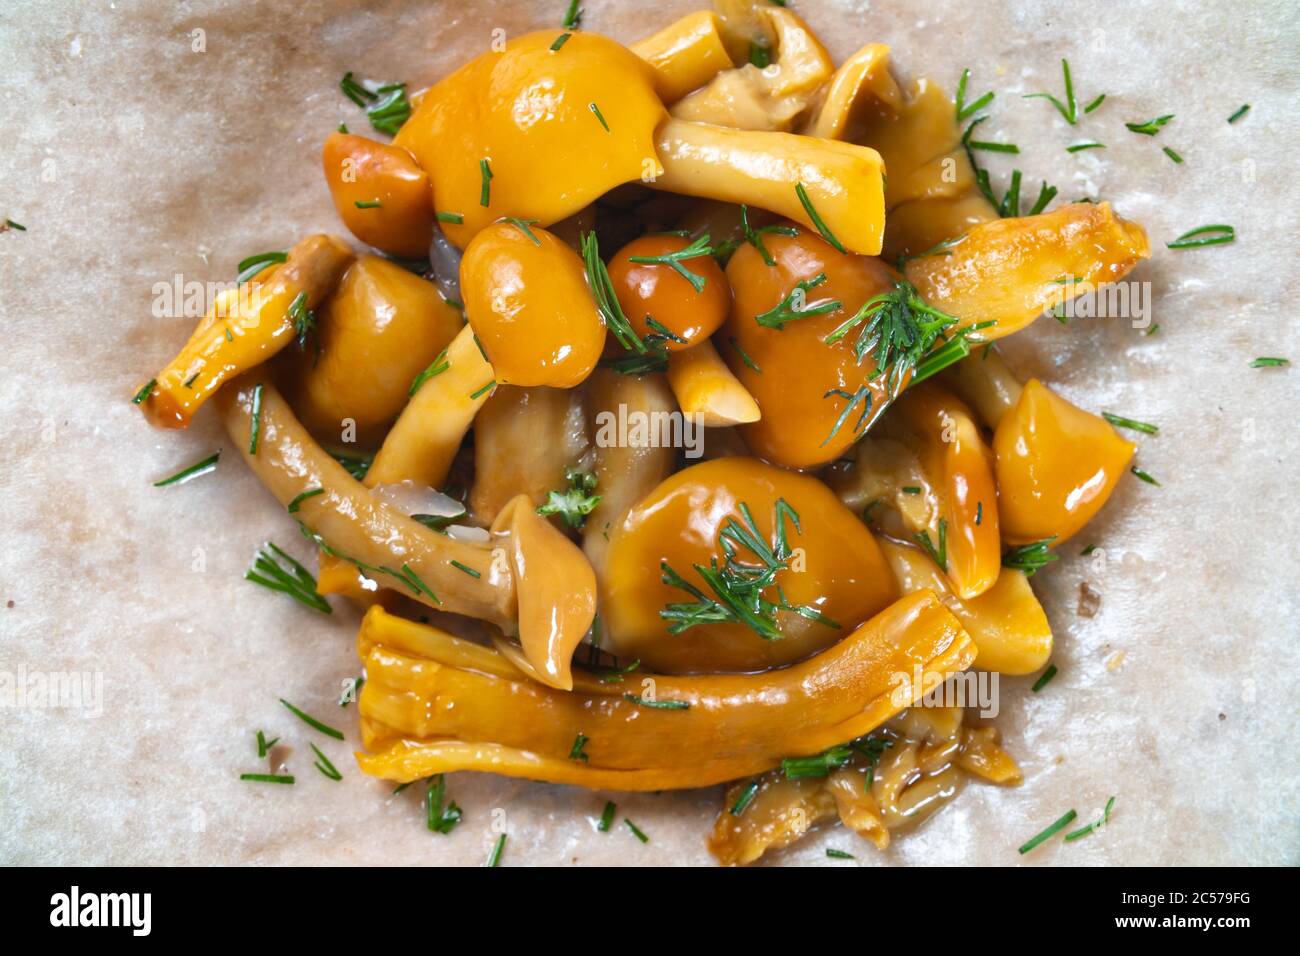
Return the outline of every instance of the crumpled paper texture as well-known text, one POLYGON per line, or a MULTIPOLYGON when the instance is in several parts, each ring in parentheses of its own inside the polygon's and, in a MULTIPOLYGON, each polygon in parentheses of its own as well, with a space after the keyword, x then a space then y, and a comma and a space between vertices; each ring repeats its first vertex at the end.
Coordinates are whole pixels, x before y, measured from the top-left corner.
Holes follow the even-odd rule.
MULTIPOLYGON (((184 432, 151 431, 127 399, 185 340, 194 318, 154 318, 154 283, 232 278, 238 259, 320 229, 341 233, 319 170, 319 143, 337 124, 368 125, 336 87, 343 72, 426 85, 487 46, 496 27, 512 33, 558 24, 566 4, 403 0, 319 3, 11 0, 0 11, 0 214, 28 227, 0 234, 0 440, 0 674, 85 672, 102 681, 101 713, 33 706, 5 707, 0 751, 0 863, 480 864, 501 825, 511 835, 503 864, 709 864, 703 838, 719 805, 719 791, 612 797, 651 839, 594 829, 608 794, 480 776, 449 781, 466 818, 450 837, 425 830, 416 786, 399 796, 355 769, 346 746, 313 733, 276 703, 281 696, 356 736, 355 709, 335 705, 341 681, 356 674, 355 613, 341 602, 327 619, 241 580, 255 548, 267 537, 309 556, 295 529, 230 449, 209 413, 184 432), (290 745, 294 788, 240 783, 239 772, 264 770, 253 743, 257 729, 290 745), (218 472, 178 488, 152 489, 154 480, 222 448, 218 472), (313 771, 308 742, 319 744, 345 774, 337 784, 313 771)), ((1015 791, 971 784, 954 803, 882 854, 835 827, 767 859, 780 864, 1246 864, 1297 863, 1297 619, 1298 370, 1247 368, 1256 355, 1300 356, 1295 307, 1298 28, 1293 4, 1138 0, 1098 15, 1089 2, 796 0, 837 61, 872 40, 892 44, 897 70, 954 87, 963 67, 974 70, 970 93, 998 92, 982 136, 1019 143, 1019 157, 985 157, 1000 188, 1015 161, 1032 195, 1045 178, 1067 199, 1098 195, 1149 229, 1155 256, 1133 278, 1150 283, 1152 336, 1123 319, 1038 322, 1004 349, 1021 374, 1040 376, 1077 404, 1159 423, 1159 437, 1139 437, 1138 461, 1162 486, 1126 479, 1098 520, 1034 581, 1055 627, 1057 679, 1036 695, 1025 680, 1004 680, 999 725, 1027 780, 1015 791), (1077 843, 1050 842, 1023 859, 1015 848, 1071 806, 1090 820, 1114 793, 1113 824, 1077 843), (1106 104, 1072 129, 1034 91, 1060 92, 1060 58, 1070 58, 1080 103, 1106 92, 1106 104), (1175 253, 1163 244, 1195 225, 1233 223, 1236 244, 1175 253), (1169 112, 1177 116, 1155 139, 1131 134, 1122 124, 1169 112), (1095 618, 1076 613, 1083 581, 1103 595, 1095 618), (1086 138, 1108 147, 1071 156, 1064 147, 1086 138), (857 861, 827 861, 826 845, 855 851, 857 861), (1225 118, 1246 101, 1252 112, 1232 127, 1225 118), (1105 550, 1105 563, 1077 552, 1090 542, 1105 550), (1168 144, 1187 160, 1175 166, 1160 150, 1168 144)), ((630 42, 700 5, 697 0, 645 4, 587 0, 583 26, 630 42)))

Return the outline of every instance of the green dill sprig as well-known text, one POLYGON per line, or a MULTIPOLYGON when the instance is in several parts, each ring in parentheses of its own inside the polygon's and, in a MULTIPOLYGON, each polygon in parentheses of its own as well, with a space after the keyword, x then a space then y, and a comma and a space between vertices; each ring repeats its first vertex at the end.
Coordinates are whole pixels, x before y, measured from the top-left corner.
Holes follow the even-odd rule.
POLYGON ((254 387, 251 400, 250 429, 250 436, 248 449, 249 455, 256 455, 260 444, 260 439, 262 419, 263 384, 259 382, 254 387))
POLYGON ((251 567, 245 572, 245 579, 271 590, 286 594, 306 606, 325 614, 332 614, 332 609, 326 600, 317 592, 315 579, 304 566, 273 543, 268 541, 265 550, 259 550, 251 567), (287 568, 280 565, 281 560, 286 564, 287 568))
POLYGON ((589 742, 589 738, 585 735, 578 733, 575 738, 569 754, 569 759, 585 762, 589 761, 589 757, 584 751, 585 745, 589 742))
POLYGON ((743 363, 749 368, 756 373, 761 374, 762 370, 758 365, 739 343, 735 336, 728 337, 728 342, 740 357, 743 363))
POLYGON ((771 51, 769 45, 765 42, 755 40, 750 42, 749 46, 747 59, 749 63, 761 70, 770 65, 771 61, 771 51))
POLYGON ((630 263, 667 265, 690 283, 697 293, 702 293, 706 283, 705 277, 690 271, 682 263, 687 260, 710 256, 714 254, 709 235, 704 234, 680 250, 655 256, 629 256, 630 263))
POLYGON ((314 767, 320 771, 324 776, 334 781, 342 781, 342 775, 328 758, 313 742, 309 744, 318 759, 314 763, 314 767))
POLYGON ((1250 368, 1280 367, 1288 366, 1291 363, 1289 359, 1280 357, 1258 357, 1251 361, 1250 368))
POLYGON ((604 807, 597 826, 599 832, 606 833, 610 830, 617 811, 617 805, 612 801, 607 801, 604 807))
POLYGON ((741 224, 744 240, 755 248, 759 253, 766 265, 770 267, 775 266, 775 260, 767 249, 762 239, 762 235, 769 234, 793 237, 798 235, 798 229, 792 226, 785 226, 778 224, 773 224, 757 228, 752 227, 749 220, 749 209, 747 205, 742 204, 740 208, 741 224))
POLYGON ((1125 125, 1128 130, 1142 135, 1153 136, 1157 135, 1162 128, 1175 118, 1175 114, 1166 114, 1141 122, 1126 122, 1125 125))
POLYGON ((758 793, 760 788, 760 784, 756 779, 747 785, 733 804, 729 811, 732 816, 740 816, 753 800, 758 793))
POLYGON ((628 818, 624 818, 623 823, 639 841, 644 844, 649 843, 649 838, 643 831, 639 829, 635 823, 628 818))
POLYGON ((568 527, 574 530, 581 530, 587 517, 601 500, 601 496, 592 494, 597 484, 597 476, 593 473, 586 472, 576 469, 566 469, 566 479, 569 485, 564 491, 549 491, 547 502, 535 509, 539 515, 546 516, 558 515, 568 527))
POLYGON ((834 859, 857 859, 853 854, 846 851, 835 848, 827 848, 825 851, 826 857, 834 859))
POLYGON ((1113 426, 1133 430, 1150 435, 1158 435, 1159 427, 1153 424, 1143 422, 1102 411, 1102 417, 1113 426))
POLYGON ((464 215, 460 213, 448 211, 437 211, 435 215, 438 221, 444 223, 460 225, 464 223, 464 215))
POLYGON ((1099 95, 1091 101, 1085 106, 1084 113, 1089 115, 1103 104, 1107 95, 1103 93, 1099 95))
POLYGON ((596 234, 593 230, 580 236, 580 247, 586 270, 587 280, 604 324, 626 351, 645 355, 647 347, 637 334, 620 305, 607 269, 601 258, 596 234))
POLYGON ((1064 82, 1065 103, 1052 94, 1044 92, 1025 94, 1022 98, 1043 98, 1049 101, 1070 125, 1077 125, 1078 117, 1077 104, 1068 60, 1061 59, 1064 82))
POLYGON ((445 835, 450 833, 462 817, 462 810, 452 799, 448 804, 445 779, 441 773, 429 778, 426 790, 425 802, 427 827, 429 831, 445 835))
POLYGON ((803 757, 782 759, 781 769, 787 779, 791 780, 827 777, 833 771, 847 766, 855 756, 865 763, 869 773, 877 766, 885 750, 893 746, 893 741, 887 738, 868 735, 845 743, 831 747, 819 754, 803 757))
POLYGON ((1094 141, 1086 141, 1071 145, 1066 147, 1066 152, 1071 154, 1089 150, 1106 148, 1104 144, 1094 141))
POLYGON ((594 101, 588 104, 589 109, 600 123, 604 130, 608 133, 611 131, 608 123, 597 105, 594 101))
POLYGON ((1085 836, 1108 823, 1116 800, 1116 796, 1111 796, 1106 804, 1101 818, 1067 834, 1064 838, 1065 842, 1072 842, 1085 836))
POLYGON ((447 349, 443 349, 427 367, 414 378, 408 390, 408 396, 414 396, 425 382, 449 370, 450 366, 447 349))
POLYGON ((1030 688, 1032 692, 1037 693, 1043 689, 1058 673, 1058 667, 1051 663, 1030 688))
POLYGON ((819 214, 816 210, 802 182, 795 185, 796 194, 805 212, 821 236, 835 249, 842 254, 846 254, 847 250, 831 231, 819 214))
POLYGON ((302 721, 314 729, 335 739, 341 740, 345 739, 342 732, 320 721, 301 710, 285 699, 281 698, 279 702, 302 721))
POLYGON ((871 354, 876 366, 876 377, 885 382, 890 398, 898 396, 904 375, 911 373, 935 344, 941 334, 959 322, 956 317, 928 305, 909 282, 899 279, 890 291, 870 298, 855 315, 831 332, 824 340, 828 345, 838 341, 855 328, 859 329, 853 350, 859 365, 867 354, 871 354))
POLYGON ((486 208, 490 205, 490 183, 494 176, 490 166, 490 162, 486 157, 479 161, 480 176, 481 180, 480 205, 486 208))
POLYGON ((562 22, 562 28, 566 30, 573 30, 579 28, 581 19, 584 12, 580 7, 580 0, 570 0, 565 16, 562 22))
POLYGON ((990 104, 995 99, 995 94, 990 90, 970 104, 966 104, 965 99, 968 83, 971 76, 971 70, 967 67, 962 73, 956 90, 955 103, 956 121, 960 124, 972 115, 990 104))
POLYGON ((221 452, 216 452, 201 461, 187 467, 168 477, 153 483, 153 487, 165 487, 186 482, 194 478, 208 473, 216 469, 221 452))
POLYGON ((257 735, 258 757, 261 759, 266 757, 272 746, 279 741, 279 737, 267 740, 262 730, 258 730, 257 735))
POLYGON ((247 781, 277 784, 292 785, 295 783, 295 778, 291 775, 266 774, 254 773, 246 773, 240 775, 240 781, 247 781))
POLYGON ((7 217, 1 225, 0 223, 0 232, 12 230, 23 231, 23 232, 27 231, 27 227, 7 217))
POLYGON ((1144 482, 1158 487, 1162 487, 1160 482, 1143 469, 1136 465, 1129 468, 1132 474, 1144 482))
POLYGON ((279 251, 271 251, 252 255, 241 260, 237 265, 237 285, 241 285, 260 273, 273 264, 281 264, 287 261, 287 252, 279 251))
POLYGON ((373 128, 389 135, 395 135, 411 115, 411 106, 404 83, 393 82, 370 86, 354 79, 353 73, 349 71, 340 82, 340 89, 352 102, 365 110, 373 128))
POLYGON ((1185 161, 1175 150, 1167 146, 1162 149, 1164 154, 1176 164, 1181 164, 1185 161))
POLYGON ((1251 108, 1250 104, 1244 104, 1227 118, 1227 123, 1233 124, 1240 120, 1249 112, 1251 108))
POLYGON ((497 221, 513 225, 521 231, 536 245, 540 247, 541 242, 530 227, 538 223, 538 219, 523 219, 516 217, 503 217, 497 221))
POLYGON ((792 290, 768 311, 755 316, 755 321, 763 327, 782 330, 787 322, 830 313, 842 307, 842 302, 837 299, 823 299, 813 303, 807 303, 807 293, 827 281, 826 273, 821 272, 810 279, 798 281, 792 290))
POLYGON ((697 564, 691 565, 712 592, 711 597, 686 580, 665 561, 660 564, 663 583, 685 591, 697 599, 692 603, 671 603, 658 613, 661 618, 670 622, 669 633, 678 634, 694 626, 710 623, 730 622, 746 624, 767 641, 783 637, 776 623, 776 611, 788 611, 837 630, 840 626, 810 606, 790 605, 778 585, 776 602, 765 598, 763 592, 775 584, 778 572, 787 570, 791 554, 786 527, 787 518, 800 535, 799 516, 783 498, 777 498, 774 508, 774 535, 771 545, 762 537, 746 502, 737 504, 744 524, 729 516, 718 536, 723 555, 722 564, 715 555, 708 566, 697 564), (740 559, 741 548, 753 555, 753 561, 740 559))
POLYGON ((1206 246, 1231 243, 1235 241, 1235 227, 1225 224, 1213 224, 1195 228, 1183 234, 1167 244, 1167 248, 1176 249, 1196 248, 1206 246))
POLYGON ((486 867, 491 868, 499 867, 507 840, 508 834, 500 834, 493 847, 485 864, 486 867))
POLYGON ((634 672, 640 667, 641 661, 638 659, 623 667, 615 669, 608 669, 599 674, 598 680, 602 683, 621 683, 626 675, 634 672))
POLYGON ((1026 854, 1069 825, 1077 816, 1076 811, 1072 809, 1063 816, 1020 847, 1018 852, 1022 855, 1026 854))
POLYGON ((684 710, 689 709, 690 705, 689 701, 651 699, 638 695, 626 693, 623 698, 638 707, 644 707, 652 709, 671 710, 684 710))
POLYGON ((358 209, 365 209, 382 208, 382 202, 378 199, 372 200, 358 200, 354 202, 354 206, 358 209))
POLYGON ((305 346, 307 336, 316 329, 316 319, 314 311, 307 307, 307 294, 304 289, 298 293, 290 304, 287 315, 291 322, 297 336, 297 341, 300 348, 305 346))
POLYGON ((572 37, 572 33, 566 32, 559 35, 549 48, 550 52, 558 52, 568 40, 572 37))
POLYGON ((945 518, 940 518, 937 527, 937 547, 931 540, 928 530, 919 531, 913 536, 940 569, 947 573, 948 569, 947 534, 947 522, 945 518))
POLYGON ((1025 572, 1025 576, 1031 576, 1050 562, 1058 560, 1059 556, 1049 550, 1051 543, 1057 538, 1053 536, 1031 543, 1011 548, 1002 557, 1002 566, 1025 572))
POLYGON ((156 379, 151 379, 142 386, 132 398, 132 404, 139 405, 146 401, 156 388, 158 383, 156 379))

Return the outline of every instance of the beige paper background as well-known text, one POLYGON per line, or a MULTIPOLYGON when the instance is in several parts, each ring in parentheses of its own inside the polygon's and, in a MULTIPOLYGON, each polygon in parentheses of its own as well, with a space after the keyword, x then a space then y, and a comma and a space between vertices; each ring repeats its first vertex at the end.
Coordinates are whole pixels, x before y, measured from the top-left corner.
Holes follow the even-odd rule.
MULTIPOLYGON (((566 3, 328 2, 324 3, 8 0, 0 10, 0 212, 29 228, 0 235, 0 673, 80 671, 103 675, 103 715, 34 708, 0 709, 0 863, 481 863, 498 807, 511 838, 504 864, 708 864, 703 838, 718 806, 717 792, 614 797, 652 842, 593 830, 606 794, 461 774, 449 786, 467 816, 450 838, 425 831, 415 789, 397 798, 353 767, 347 747, 312 734, 275 703, 282 696, 355 735, 355 710, 334 706, 340 680, 356 673, 353 612, 341 604, 328 620, 240 580, 255 548, 267 536, 307 556, 297 533, 204 414, 187 433, 150 431, 126 399, 181 344, 194 320, 150 316, 155 281, 229 279, 239 258, 316 230, 340 231, 318 169, 319 141, 341 121, 367 126, 336 88, 341 73, 427 84, 488 43, 494 26, 514 32, 558 23, 566 3), (257 728, 292 742, 292 789, 239 783, 238 772, 261 770, 252 739, 257 728), (218 473, 181 487, 155 491, 148 483, 217 449, 226 450, 218 473), (312 770, 308 741, 319 743, 346 774, 334 784, 312 770), (193 29, 206 30, 206 53, 191 52, 193 29), (200 548, 207 570, 190 571, 200 548)), ((1164 487, 1125 480, 1100 519, 1077 540, 1107 549, 1104 572, 1067 547, 1067 557, 1035 579, 1056 630, 1058 678, 1039 696, 1008 679, 1000 724, 1027 777, 1019 791, 971 785, 957 801, 883 855, 836 827, 772 858, 773 863, 824 865, 826 845, 855 851, 858 864, 1244 864, 1300 862, 1297 846, 1297 434, 1297 370, 1249 370, 1255 355, 1300 355, 1291 287, 1297 275, 1297 20, 1288 0, 1124 3, 795 1, 838 60, 869 40, 892 43, 898 68, 954 86, 962 66, 973 67, 972 94, 999 92, 986 131, 1020 144, 1029 195, 1045 177, 1069 197, 1098 194, 1149 229, 1156 255, 1134 277, 1152 283, 1158 335, 1146 337, 1123 321, 1040 322, 1007 347, 1022 372, 1040 375, 1077 403, 1160 423, 1160 437, 1140 439, 1139 461, 1164 487), (1077 844, 1050 843, 1022 861, 1014 847, 1072 806, 1086 819, 1117 794, 1113 826, 1077 844), (1027 92, 1060 89, 1060 57, 1070 57, 1081 103, 1104 91, 1107 103, 1075 130, 1027 92), (1236 245, 1174 253, 1163 242, 1211 221, 1236 225, 1236 245), (1122 123, 1172 111, 1178 118, 1155 139, 1128 134, 1122 123), (1074 609, 1081 580, 1102 591, 1101 613, 1086 621, 1074 609), (1109 149, 1067 156, 1063 146, 1088 138, 1109 149), (1243 101, 1254 109, 1235 127, 1224 120, 1243 101), (1167 144, 1187 159, 1176 167, 1159 150, 1167 144)), ((652 5, 588 0, 584 27, 632 41, 700 3, 664 0, 652 5)), ((1000 182, 1010 165, 989 159, 1000 182)))

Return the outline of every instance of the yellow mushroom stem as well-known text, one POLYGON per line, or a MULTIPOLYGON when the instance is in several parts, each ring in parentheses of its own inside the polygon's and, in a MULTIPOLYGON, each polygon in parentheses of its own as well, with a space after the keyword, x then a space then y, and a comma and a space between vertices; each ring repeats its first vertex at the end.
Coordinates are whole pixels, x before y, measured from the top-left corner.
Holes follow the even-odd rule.
POLYGON ((631 50, 655 69, 655 90, 667 106, 706 84, 723 70, 731 69, 733 64, 721 38, 719 18, 711 11, 697 11, 678 20, 651 36, 631 46, 631 50))
POLYGON ((785 757, 811 755, 868 733, 952 675, 965 669, 978 652, 972 639, 931 592, 919 592, 898 601, 821 654, 788 668, 753 674, 677 677, 628 673, 618 682, 575 670, 571 694, 528 681, 502 656, 429 627, 396 618, 376 606, 366 614, 357 642, 368 676, 360 701, 364 745, 375 753, 357 755, 364 772, 401 782, 457 770, 475 770, 596 788, 652 790, 707 786, 777 767, 785 757), (579 733, 586 738, 584 761, 569 758, 579 733))
POLYGON ((594 473, 597 479, 596 492, 601 498, 584 523, 583 547, 599 578, 603 575, 610 534, 623 520, 630 510, 673 472, 677 462, 679 450, 662 444, 647 444, 601 440, 601 427, 611 421, 617 422, 621 407, 628 421, 634 416, 646 416, 648 421, 679 411, 674 396, 663 374, 625 375, 606 368, 598 368, 585 383, 585 399, 589 432, 594 436, 594 473))
POLYGON ((667 376, 682 412, 687 415, 698 415, 705 426, 722 427, 757 421, 762 415, 754 398, 732 373, 710 341, 705 340, 690 348, 669 353, 667 376))
POLYGON ((246 284, 237 294, 221 296, 186 345, 156 377, 140 408, 154 424, 169 428, 186 428, 195 412, 227 382, 247 370, 265 362, 305 332, 309 313, 320 305, 337 284, 353 259, 353 252, 344 242, 326 235, 312 235, 300 241, 289 252, 286 261, 260 282, 246 284), (226 310, 224 318, 216 313, 226 310))
POLYGON ((334 553, 366 568, 387 586, 404 590, 412 598, 437 609, 466 615, 513 629, 517 614, 516 579, 507 562, 493 553, 501 542, 480 544, 460 541, 429 529, 371 493, 315 442, 271 383, 253 372, 238 378, 219 393, 215 404, 231 439, 259 479, 283 506, 298 501, 295 517, 334 553), (455 567, 453 561, 479 572, 477 578, 455 567), (305 498, 299 497, 318 488, 321 492, 305 498))
POLYGON ((673 193, 760 207, 796 221, 813 230, 826 232, 851 252, 872 256, 881 252, 884 227, 883 165, 878 153, 867 147, 786 133, 735 129, 669 118, 656 131, 656 148, 664 172, 646 185, 673 193), (808 201, 806 206, 799 194, 799 185, 808 201), (809 212, 810 208, 820 220, 820 227, 809 212))
POLYGON ((959 317, 963 327, 990 321, 994 324, 979 331, 980 341, 991 341, 1016 332, 1041 315, 1082 294, 1092 294, 1101 286, 1116 283, 1150 254, 1147 237, 1141 226, 1115 215, 1109 203, 1073 203, 1041 215, 994 220, 974 226, 942 255, 924 256, 907 261, 904 274, 929 305, 959 317))
POLYGON ((430 365, 428 378, 420 384, 384 440, 366 476, 366 486, 410 480, 432 488, 441 487, 465 435, 495 386, 495 373, 482 353, 469 326, 465 326, 452 341, 443 357, 430 365))

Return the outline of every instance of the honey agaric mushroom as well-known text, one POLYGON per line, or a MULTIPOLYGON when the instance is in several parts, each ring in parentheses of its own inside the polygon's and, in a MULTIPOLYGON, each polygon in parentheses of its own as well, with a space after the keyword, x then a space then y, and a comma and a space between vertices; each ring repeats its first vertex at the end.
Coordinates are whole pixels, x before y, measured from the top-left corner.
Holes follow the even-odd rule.
POLYGON ((334 132, 327 137, 322 150, 323 169, 337 213, 354 236, 363 242, 394 255, 422 260, 427 254, 435 222, 429 178, 408 151, 398 146, 378 142, 356 135, 334 132))
POLYGON ((1001 418, 993 437, 1003 536, 1010 544, 1025 544, 1050 539, 1055 547, 1079 531, 1103 506, 1131 461, 1136 446, 1120 436, 1106 420, 1073 405, 1034 378, 1026 383, 1013 410, 1001 418))
POLYGON ((882 109, 896 113, 902 105, 902 94, 889 69, 889 46, 882 44, 867 44, 837 68, 825 88, 824 96, 802 130, 807 135, 828 139, 864 142, 863 115, 882 109))
POLYGON ((606 330, 590 290, 582 258, 558 237, 542 228, 519 220, 491 224, 477 233, 466 248, 460 267, 460 286, 468 320, 493 369, 498 383, 525 386, 575 387, 589 375, 599 359, 606 340, 606 330))
POLYGON ((307 332, 311 313, 332 291, 353 259, 352 250, 339 240, 325 235, 312 235, 298 242, 289 252, 285 262, 266 274, 265 280, 250 285, 246 295, 230 295, 219 300, 229 311, 224 318, 211 312, 184 347, 148 386, 138 392, 137 402, 152 423, 168 428, 187 428, 194 413, 226 383, 244 371, 266 361, 307 332))
POLYGON ((362 256, 346 271, 341 282, 320 311, 314 343, 292 355, 283 391, 301 421, 328 445, 338 441, 345 422, 353 423, 356 443, 370 449, 380 443, 386 431, 408 402, 410 385, 449 344, 464 324, 460 312, 446 301, 433 284, 394 263, 376 256, 362 256))
POLYGON ((410 151, 431 177, 439 209, 455 212, 463 221, 444 223, 447 236, 461 247, 496 218, 515 217, 546 226, 573 214, 619 184, 636 181, 681 194, 751 204, 793 218, 812 228, 819 224, 847 248, 872 256, 880 251, 884 224, 882 165, 873 149, 788 134, 737 130, 669 118, 654 89, 655 73, 649 65, 615 42, 593 34, 575 33, 556 50, 557 31, 541 31, 508 41, 504 51, 484 53, 427 90, 394 142, 410 151))
POLYGON ((864 735, 970 664, 978 652, 973 640, 931 592, 921 591, 898 600, 819 655, 789 667, 763 673, 674 677, 626 674, 616 681, 575 670, 570 694, 533 682, 496 652, 392 615, 377 606, 367 613, 358 635, 358 650, 368 675, 360 699, 363 744, 370 752, 356 755, 363 771, 398 783, 456 770, 475 770, 556 783, 629 791, 703 787, 774 768, 786 757, 808 756, 864 735), (578 734, 588 737, 584 760, 569 759, 578 734))
POLYGON ((739 672, 790 664, 835 643, 897 596, 894 581, 868 529, 818 480, 746 458, 724 458, 693 465, 669 477, 640 502, 611 530, 603 593, 602 617, 608 631, 608 646, 621 658, 642 660, 652 669, 670 673, 739 672), (682 583, 727 606, 735 594, 724 579, 708 574, 715 563, 728 572, 734 564, 724 556, 732 547, 735 564, 768 568, 772 578, 759 595, 773 606, 764 631, 752 616, 699 605, 697 614, 667 616, 667 609, 686 607, 696 597, 682 583), (765 554, 737 541, 761 540, 765 554))
POLYGON ((713 11, 697 11, 678 20, 651 36, 632 45, 630 50, 655 69, 655 89, 664 104, 670 104, 706 84, 720 72, 734 67, 721 36, 719 18, 713 11))
POLYGON ((749 62, 719 73, 706 85, 682 99, 670 111, 676 118, 749 130, 789 130, 808 110, 811 103, 831 75, 834 68, 830 57, 800 17, 788 9, 767 4, 757 12, 765 19, 773 39, 771 47, 764 50, 771 62, 762 66, 749 62))

